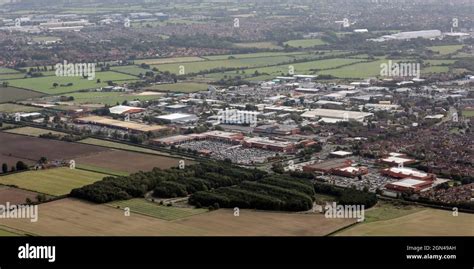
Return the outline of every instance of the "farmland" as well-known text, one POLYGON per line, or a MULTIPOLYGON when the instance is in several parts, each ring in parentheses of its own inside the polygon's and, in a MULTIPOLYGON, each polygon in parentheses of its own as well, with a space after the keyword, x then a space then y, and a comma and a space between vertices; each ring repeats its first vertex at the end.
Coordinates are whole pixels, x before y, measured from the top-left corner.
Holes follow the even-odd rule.
POLYGON ((136 59, 135 64, 141 64, 143 63, 151 65, 167 64, 172 63, 194 62, 199 61, 201 61, 206 60, 200 57, 176 57, 174 58, 165 58, 147 59, 137 60, 136 59))
POLYGON ((153 150, 141 147, 135 146, 130 145, 116 142, 92 138, 88 138, 80 141, 78 142, 91 145, 103 146, 104 147, 118 149, 137 152, 142 153, 146 153, 158 155, 169 155, 166 153, 153 150))
POLYGON ((1 229, 0 230, 0 237, 5 236, 19 236, 18 234, 12 233, 12 232, 1 229))
POLYGON ((43 170, 23 172, 5 176, 0 178, 0 183, 6 185, 14 185, 24 189, 56 196, 67 195, 72 189, 91 184, 101 179, 106 175, 93 172, 76 169, 70 169, 66 167, 58 168, 43 170))
POLYGON ((27 112, 33 112, 41 110, 41 108, 29 106, 17 105, 19 104, 3 103, 5 104, 0 104, 0 112, 8 113, 27 112))
POLYGON ((401 214, 397 216, 382 217, 382 220, 377 221, 381 214, 379 209, 376 208, 367 210, 366 215, 370 221, 361 223, 340 232, 336 235, 349 236, 438 236, 474 236, 474 231, 472 225, 474 218, 473 214, 461 213, 455 217, 451 211, 432 209, 408 209, 405 214, 401 214), (372 209, 375 210, 374 215, 370 217, 372 209))
POLYGON ((459 50, 464 46, 461 45, 448 45, 444 46, 438 46, 428 47, 428 49, 435 52, 440 54, 441 55, 445 55, 453 53, 459 50))
POLYGON ((38 97, 43 95, 43 94, 36 92, 28 90, 21 89, 10 87, 0 87, 0 103, 15 101, 24 100, 26 99, 38 97))
POLYGON ((110 68, 111 70, 116 71, 122 73, 124 73, 135 76, 144 75, 147 71, 151 71, 152 70, 145 69, 135 65, 130 65, 126 66, 115 66, 110 68))
MULTIPOLYGON (((356 63, 364 60, 361 59, 338 58, 330 59, 310 61, 301 63, 295 63, 290 65, 294 68, 294 73, 303 73, 308 74, 317 70, 322 69, 335 68, 339 66, 356 63)), ((268 67, 251 68, 245 70, 245 74, 250 75, 257 73, 264 74, 263 78, 261 75, 257 77, 259 79, 267 79, 272 78, 276 76, 284 75, 288 73, 290 64, 283 65, 279 65, 268 67)), ((217 79, 221 78, 225 75, 230 76, 235 76, 239 75, 245 77, 245 75, 239 74, 233 70, 228 72, 220 73, 214 73, 206 75, 206 77, 217 79)), ((255 80, 256 78, 251 78, 251 80, 255 80)), ((333 70, 327 70, 330 71, 335 71, 333 70)))
POLYGON ((0 132, 0 141, 8 141, 8 143, 2 143, 2 147, 0 147, 0 163, 6 163, 10 166, 21 160, 29 164, 35 164, 41 157, 45 157, 50 160, 63 160, 72 159, 82 155, 93 154, 103 151, 107 151, 108 149, 101 147, 76 143, 72 143, 61 141, 31 137, 0 132))
POLYGON ((146 88, 149 90, 161 91, 166 92, 174 92, 189 93, 201 91, 204 91, 208 89, 208 85, 206 84, 198 83, 182 82, 184 83, 164 84, 159 84, 146 88))
POLYGON ((77 164, 92 165, 112 170, 132 173, 140 171, 147 171, 151 170, 155 167, 166 169, 172 167, 178 167, 179 159, 172 158, 164 156, 160 156, 126 151, 112 150, 108 150, 106 151, 97 153, 97 154, 80 157, 75 159, 77 164))
POLYGON ((160 71, 168 71, 172 73, 178 74, 180 70, 180 67, 184 67, 184 74, 192 74, 202 72, 208 72, 213 69, 238 68, 246 68, 261 67, 282 64, 291 62, 295 59, 296 55, 280 55, 282 56, 258 57, 239 58, 233 59, 229 59, 213 60, 201 62, 195 62, 183 63, 171 64, 153 65, 153 67, 157 67, 160 71))
POLYGON ((138 198, 129 200, 122 201, 118 201, 107 204, 118 209, 130 208, 130 211, 133 212, 165 220, 174 220, 208 212, 208 209, 181 208, 177 207, 160 205, 156 203, 147 201, 145 199, 138 198))
POLYGON ((47 134, 52 133, 50 134, 56 135, 63 136, 67 134, 65 133, 43 129, 31 127, 19 127, 21 128, 10 129, 4 132, 15 134, 19 134, 37 137, 41 136, 39 135, 47 134))
POLYGON ((304 48, 308 48, 320 45, 322 45, 326 44, 325 42, 320 39, 302 39, 298 40, 291 40, 287 42, 283 43, 291 47, 304 48))
POLYGON ((32 201, 36 201, 36 196, 37 198, 38 193, 20 189, 16 188, 8 187, 4 186, 0 186, 0 204, 5 204, 8 202, 13 205, 20 204, 25 204, 27 199, 29 199, 32 201))
POLYGON ((7 74, 18 73, 18 71, 16 70, 4 67, 0 67, 0 74, 7 74))
POLYGON ((248 48, 267 49, 282 49, 282 47, 272 42, 251 42, 247 43, 234 43, 235 48, 236 47, 243 48, 248 48))
POLYGON ((258 53, 238 54, 219 55, 209 56, 204 56, 203 58, 211 60, 222 60, 236 58, 234 59, 252 58, 271 57, 280 56, 301 55, 306 55, 306 53, 300 52, 260 52, 258 53))
POLYGON ((462 113, 463 116, 469 118, 474 117, 474 110, 463 110, 462 113))
POLYGON ((160 97, 160 93, 156 93, 155 95, 146 95, 130 94, 119 92, 74 92, 76 93, 65 94, 68 96, 72 96, 74 99, 73 103, 80 104, 97 104, 112 105, 120 104, 124 101, 129 101, 138 100, 143 101, 152 100, 156 99, 160 97))
POLYGON ((96 72, 94 80, 88 80, 87 78, 77 77, 69 77, 47 76, 43 77, 12 80, 10 81, 10 85, 16 87, 34 90, 47 94, 58 94, 72 92, 85 89, 99 88, 100 87, 107 86, 107 81, 124 82, 137 80, 138 78, 134 76, 113 72, 96 72), (69 83, 73 83, 73 86, 61 86, 69 83), (60 86, 55 87, 52 85, 57 82, 60 86), (98 79, 100 79, 101 83, 97 83, 98 79))
POLYGON ((28 220, 22 219, 4 219, 0 220, 1 225, 42 236, 102 236, 106 235, 113 236, 185 236, 311 236, 323 236, 353 223, 353 220, 341 219, 327 219, 321 214, 306 214, 271 212, 265 212, 250 210, 241 210, 238 218, 234 216, 233 210, 219 210, 172 221, 161 220, 156 218, 132 213, 127 217, 122 210, 118 210, 110 206, 93 204, 75 199, 67 198, 43 204, 38 207, 42 217, 36 223, 32 223, 28 220))

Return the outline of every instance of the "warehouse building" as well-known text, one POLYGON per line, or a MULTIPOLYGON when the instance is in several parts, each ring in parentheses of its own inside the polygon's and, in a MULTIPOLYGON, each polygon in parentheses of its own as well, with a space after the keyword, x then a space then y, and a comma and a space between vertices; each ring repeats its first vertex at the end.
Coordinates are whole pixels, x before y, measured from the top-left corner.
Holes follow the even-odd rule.
POLYGON ((109 108, 110 113, 112 114, 121 115, 132 114, 141 113, 145 111, 145 109, 143 108, 128 106, 123 105, 119 105, 117 106, 116 106, 109 108))
POLYGON ((352 120, 362 122, 373 115, 373 113, 360 112, 356 111, 339 110, 329 109, 316 109, 305 112, 300 116, 307 119, 313 119, 313 120, 321 118, 326 119, 337 121, 348 121, 352 120))
POLYGON ((244 146, 264 149, 286 153, 293 153, 297 150, 296 149, 295 143, 284 141, 271 140, 266 138, 256 137, 252 138, 248 138, 243 141, 244 146))
POLYGON ((199 119, 196 115, 192 114, 180 113, 174 113, 172 114, 157 116, 156 118, 167 123, 186 123, 195 122, 199 120, 199 119))
POLYGON ((387 189, 400 192, 419 192, 424 189, 432 186, 432 181, 427 181, 410 178, 407 178, 400 181, 390 183, 384 186, 387 188, 387 189))
POLYGON ((410 178, 427 181, 432 181, 436 179, 436 175, 416 170, 411 168, 399 167, 391 167, 393 168, 382 169, 381 174, 391 177, 401 179, 410 178))

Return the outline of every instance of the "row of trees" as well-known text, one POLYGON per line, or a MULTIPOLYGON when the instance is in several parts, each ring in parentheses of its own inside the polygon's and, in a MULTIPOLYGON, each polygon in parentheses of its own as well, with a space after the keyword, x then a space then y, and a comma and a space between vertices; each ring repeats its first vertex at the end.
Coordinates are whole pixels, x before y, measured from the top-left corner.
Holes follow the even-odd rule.
POLYGON ((258 181, 244 181, 237 186, 219 188, 214 190, 197 192, 190 197, 189 203, 199 206, 208 206, 230 208, 236 207, 269 210, 302 211, 311 209, 314 199, 314 190, 310 182, 285 176, 270 176, 258 181))
POLYGON ((28 165, 21 161, 18 161, 16 164, 9 169, 8 165, 5 163, 2 164, 2 172, 5 173, 19 171, 27 170, 29 169, 28 165))
POLYGON ((149 172, 139 172, 126 177, 107 177, 93 184, 72 190, 71 196, 99 203, 104 203, 119 200, 129 199, 133 197, 142 197, 149 191, 153 191, 154 196, 163 198, 168 197, 177 197, 184 196, 199 191, 234 185, 245 180, 254 181, 263 178, 267 173, 259 170, 246 169, 219 162, 210 162, 188 166, 184 169, 174 169, 163 170, 156 168, 149 172))
POLYGON ((344 188, 336 187, 331 185, 320 183, 316 183, 314 186, 316 193, 328 194, 337 197, 337 203, 344 205, 364 205, 366 209, 373 206, 377 203, 377 199, 376 194, 357 190, 356 189, 344 188))

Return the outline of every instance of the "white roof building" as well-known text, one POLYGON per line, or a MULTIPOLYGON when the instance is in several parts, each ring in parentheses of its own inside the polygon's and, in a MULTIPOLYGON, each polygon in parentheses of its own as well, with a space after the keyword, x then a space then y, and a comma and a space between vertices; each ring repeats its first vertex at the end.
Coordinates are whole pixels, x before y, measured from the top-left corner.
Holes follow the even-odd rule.
POLYGON ((353 120, 362 122, 363 121, 367 118, 373 116, 373 113, 360 112, 356 111, 337 110, 331 109, 316 109, 305 112, 301 115, 302 116, 300 117, 313 119, 318 118, 326 118, 338 120, 353 120))

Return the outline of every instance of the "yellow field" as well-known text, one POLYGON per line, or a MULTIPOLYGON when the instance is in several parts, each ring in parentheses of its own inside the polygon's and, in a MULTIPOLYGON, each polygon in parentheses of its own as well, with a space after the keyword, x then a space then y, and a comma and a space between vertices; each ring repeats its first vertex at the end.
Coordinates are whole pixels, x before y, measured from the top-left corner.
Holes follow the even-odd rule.
POLYGON ((173 221, 168 221, 131 212, 130 216, 125 216, 124 209, 117 209, 110 206, 94 204, 75 199, 67 198, 39 205, 39 215, 38 222, 32 223, 26 219, 0 219, 0 224, 26 233, 44 236, 185 236, 306 236, 325 235, 353 223, 353 220, 337 219, 327 219, 321 214, 303 214, 253 211, 254 210, 241 210, 238 217, 234 216, 233 210, 225 209, 200 214, 173 221))
POLYGON ((0 184, 9 185, 15 185, 20 188, 55 196, 67 195, 72 189, 81 187, 85 185, 91 184, 108 175, 76 169, 71 169, 63 167, 64 168, 56 168, 44 170, 23 172, 5 176, 0 178, 0 184))
POLYGON ((421 211, 392 219, 362 223, 337 233, 337 235, 348 236, 474 236, 474 214, 461 213, 457 216, 453 216, 453 213, 449 211, 433 209, 422 209, 421 211))
POLYGON ((50 133, 54 135, 58 135, 63 136, 67 134, 65 133, 43 129, 31 127, 22 127, 20 128, 11 129, 4 132, 6 132, 16 134, 20 134, 38 137, 41 135, 47 134, 50 133))

